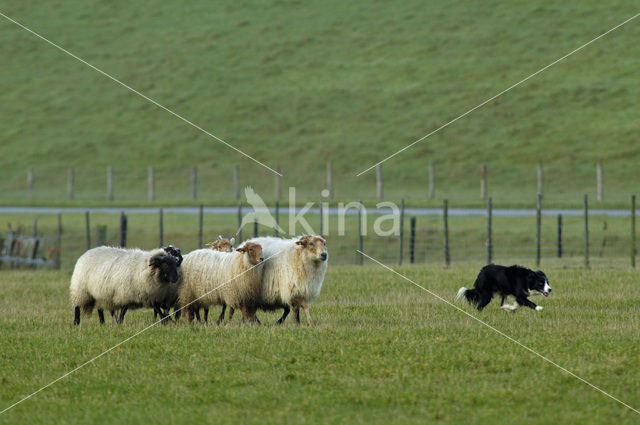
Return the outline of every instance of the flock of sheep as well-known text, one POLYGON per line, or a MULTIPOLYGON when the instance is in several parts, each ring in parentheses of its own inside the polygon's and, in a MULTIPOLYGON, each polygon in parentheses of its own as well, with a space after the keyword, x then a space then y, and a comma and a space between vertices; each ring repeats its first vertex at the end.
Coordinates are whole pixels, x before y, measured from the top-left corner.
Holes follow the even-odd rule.
POLYGON ((260 237, 247 240, 234 250, 234 239, 225 239, 220 236, 209 248, 199 249, 182 256, 180 249, 172 245, 148 251, 103 246, 88 250, 77 260, 70 283, 70 297, 74 310, 74 326, 80 323, 81 312, 88 316, 96 307, 100 322, 104 324, 104 310, 109 311, 115 323, 122 323, 128 309, 153 308, 155 318, 159 315, 163 324, 171 320, 170 309, 174 309, 174 316, 178 321, 183 311, 191 324, 194 318, 200 321, 199 309, 204 308, 204 322, 208 320, 209 306, 222 305, 222 311, 217 322, 222 323, 228 306, 230 322, 235 310, 241 310, 244 323, 260 323, 256 315, 257 309, 268 310, 284 309, 277 323, 281 325, 293 308, 297 322, 300 323, 300 307, 304 310, 308 324, 313 325, 308 306, 319 296, 327 268, 328 254, 325 240, 321 236, 309 235, 290 239, 271 237, 260 237))

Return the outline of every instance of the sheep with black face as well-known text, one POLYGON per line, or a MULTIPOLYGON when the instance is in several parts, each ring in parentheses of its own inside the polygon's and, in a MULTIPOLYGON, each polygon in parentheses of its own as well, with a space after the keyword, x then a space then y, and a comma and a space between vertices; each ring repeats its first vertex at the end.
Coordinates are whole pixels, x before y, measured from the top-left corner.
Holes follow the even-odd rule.
POLYGON ((90 315, 94 307, 98 309, 100 323, 104 323, 103 310, 109 310, 114 316, 116 309, 121 311, 116 321, 121 324, 128 308, 153 307, 164 320, 165 316, 161 309, 161 303, 167 299, 169 293, 176 290, 174 285, 178 283, 181 277, 179 260, 161 248, 150 251, 102 246, 87 251, 77 260, 70 283, 70 297, 74 310, 74 324, 80 324, 80 312, 90 315))

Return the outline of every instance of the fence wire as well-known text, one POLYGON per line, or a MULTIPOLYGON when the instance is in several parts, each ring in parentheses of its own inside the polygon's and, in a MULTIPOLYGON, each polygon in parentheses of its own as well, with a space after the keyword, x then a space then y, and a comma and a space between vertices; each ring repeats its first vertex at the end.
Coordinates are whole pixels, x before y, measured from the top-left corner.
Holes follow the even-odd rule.
MULTIPOLYGON (((338 217, 331 215, 323 230, 328 245, 331 264, 358 264, 368 262, 355 252, 359 249, 387 264, 417 264, 446 265, 446 250, 451 265, 466 262, 485 263, 490 260, 496 263, 522 262, 528 265, 535 265, 538 258, 537 220, 535 214, 508 216, 503 214, 491 216, 491 245, 489 239, 488 217, 486 212, 471 211, 466 214, 462 210, 448 216, 448 239, 444 236, 444 218, 441 211, 424 210, 417 214, 404 214, 402 235, 395 233, 389 236, 376 235, 373 225, 380 215, 370 214, 365 225, 358 227, 358 214, 347 214, 340 222, 338 217), (416 220, 412 238, 412 216, 416 220)), ((588 263, 621 266, 631 266, 633 238, 630 213, 613 215, 589 213, 588 250, 584 216, 574 212, 563 215, 560 227, 558 215, 544 214, 541 219, 539 249, 540 263, 557 262, 568 265, 583 265, 588 263)), ((91 213, 87 224, 85 212, 65 212, 60 215, 50 212, 0 213, 0 219, 14 233, 43 238, 37 258, 51 259, 54 252, 58 256, 61 268, 71 269, 78 257, 89 248, 101 245, 120 246, 122 237, 120 212, 99 212, 91 213)), ((160 212, 127 212, 126 246, 147 249, 170 244, 178 246, 186 253, 198 248, 202 231, 202 246, 219 236, 236 237, 236 244, 254 235, 254 226, 247 225, 237 234, 238 214, 204 212, 201 230, 199 214, 191 212, 162 213, 162 234, 160 234, 160 212)), ((304 216, 315 232, 319 232, 320 216, 316 210, 304 216)), ((258 235, 274 235, 274 229, 258 226, 258 235)), ((302 225, 294 227, 293 235, 308 233, 302 225)), ((280 222, 286 229, 289 215, 280 213, 280 222)), ((4 246, 6 231, 1 237, 0 246, 4 246)), ((389 231, 390 221, 381 228, 389 231)), ((638 248, 633 247, 634 257, 638 248)))

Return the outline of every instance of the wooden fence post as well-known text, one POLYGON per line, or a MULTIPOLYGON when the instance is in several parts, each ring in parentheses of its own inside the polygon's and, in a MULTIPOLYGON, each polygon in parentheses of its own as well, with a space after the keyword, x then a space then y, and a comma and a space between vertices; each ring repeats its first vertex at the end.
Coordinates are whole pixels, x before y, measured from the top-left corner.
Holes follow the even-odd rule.
POLYGON ((376 177, 377 187, 376 198, 379 202, 383 200, 383 181, 382 170, 382 166, 383 165, 379 164, 376 167, 376 177))
POLYGON ((631 201, 631 209, 630 213, 631 217, 631 264, 634 269, 636 265, 635 259, 636 255, 636 196, 632 194, 631 201))
POLYGON ((86 246, 87 250, 91 249, 91 245, 90 224, 90 215, 89 211, 85 211, 85 224, 86 242, 86 246))
POLYGON ((258 220, 256 219, 254 219, 254 228, 253 237, 256 238, 259 236, 258 233, 258 220))
POLYGON ((113 201, 114 197, 113 190, 113 169, 110 165, 107 168, 107 200, 112 201, 113 201))
POLYGON ((487 198, 488 190, 488 172, 487 165, 483 165, 481 171, 481 179, 480 194, 480 198, 484 200, 487 198))
POLYGON ((562 218, 562 214, 558 214, 557 221, 557 254, 558 258, 562 257, 563 246, 562 239, 562 225, 563 227, 562 218))
POLYGON ((191 175, 191 184, 192 192, 191 194, 192 200, 197 200, 197 193, 198 173, 198 167, 196 166, 192 166, 191 175))
POLYGON ((327 187, 328 193, 329 191, 328 198, 329 200, 333 200, 334 196, 333 175, 332 165, 329 161, 329 163, 327 163, 327 187))
POLYGON ((537 165, 537 177, 538 195, 542 198, 544 193, 543 180, 543 167, 541 162, 540 161, 537 165))
POLYGON ((279 174, 275 174, 275 186, 274 195, 276 200, 280 200, 281 198, 281 169, 280 165, 277 165, 275 169, 279 174))
POLYGON ((202 203, 199 207, 198 226, 198 248, 201 249, 203 248, 203 221, 204 209, 202 203))
POLYGON ((163 208, 159 208, 159 247, 161 247, 164 245, 163 240, 164 229, 163 222, 163 208))
POLYGON ((148 200, 150 201, 154 201, 155 199, 155 175, 154 168, 155 167, 152 166, 148 167, 148 200))
POLYGON ((541 203, 542 199, 542 195, 538 194, 537 198, 536 213, 536 266, 540 267, 541 257, 541 223, 542 205, 541 203))
POLYGON ((588 195, 584 194, 584 212, 585 234, 585 267, 589 269, 589 232, 588 217, 589 219, 588 212, 588 195))
POLYGON ((28 199, 33 201, 34 197, 34 176, 33 169, 34 168, 30 167, 27 170, 27 179, 28 199))
POLYGON ((429 200, 433 200, 435 196, 435 171, 433 163, 432 162, 429 166, 429 191, 428 198, 429 200))
POLYGON ((415 263, 415 244, 416 234, 415 236, 416 230, 416 218, 417 217, 413 216, 410 219, 410 262, 411 264, 415 263))
POLYGON ((239 168, 237 164, 235 164, 233 170, 233 181, 235 194, 235 198, 236 200, 240 200, 240 193, 239 172, 239 168))
POLYGON ((277 225, 274 229, 274 234, 277 238, 279 235, 278 229, 279 223, 279 202, 280 201, 276 200, 275 205, 275 220, 277 225))
POLYGON ((96 238, 96 246, 103 246, 107 244, 107 225, 97 225, 96 229, 97 233, 96 238))
POLYGON ((68 198, 71 200, 75 199, 74 198, 74 169, 72 166, 68 171, 67 187, 68 191, 68 198))
MULTIPOLYGON (((359 202, 358 211, 358 243, 359 251, 364 253, 363 248, 363 239, 362 216, 362 209, 363 207, 361 199, 359 202)), ((359 254, 357 254, 357 264, 362 265, 363 265, 363 255, 359 254)))
POLYGON ((597 188, 597 199, 598 201, 602 201, 604 196, 603 191, 603 182, 602 163, 598 162, 596 165, 597 188))
POLYGON ((241 228, 242 222, 242 202, 239 202, 238 205, 237 215, 238 237, 238 241, 242 241, 243 240, 242 235, 242 226, 241 228))
POLYGON ((55 268, 59 270, 61 267, 62 245, 62 236, 63 232, 62 221, 62 213, 58 213, 57 218, 57 228, 56 249, 56 253, 54 259, 55 268))
POLYGON ((128 221, 127 217, 124 212, 121 212, 120 223, 120 246, 124 248, 125 246, 126 248, 127 238, 127 225, 128 221))
POLYGON ((443 208, 444 230, 444 247, 445 265, 448 267, 450 264, 449 236, 448 215, 448 201, 449 200, 445 199, 443 208))
POLYGON ((319 203, 319 210, 320 226, 320 230, 319 234, 322 238, 323 237, 324 231, 324 215, 323 206, 324 204, 322 198, 319 203))
POLYGON ((398 261, 398 265, 402 265, 403 257, 403 252, 404 230, 404 215, 405 211, 404 199, 402 199, 401 202, 400 211, 399 234, 399 246, 398 261))
POLYGON ((492 199, 490 196, 487 201, 487 264, 491 264, 492 262, 493 247, 492 240, 492 199))

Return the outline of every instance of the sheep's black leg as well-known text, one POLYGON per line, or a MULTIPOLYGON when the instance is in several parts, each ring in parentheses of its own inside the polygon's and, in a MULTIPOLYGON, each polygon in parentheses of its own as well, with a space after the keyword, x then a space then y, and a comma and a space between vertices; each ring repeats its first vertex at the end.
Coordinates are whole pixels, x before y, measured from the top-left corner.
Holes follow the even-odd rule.
POLYGON ((170 318, 163 310, 159 304, 155 302, 154 306, 154 309, 160 317, 160 319, 161 323, 165 325, 169 322, 170 318))
POLYGON ((174 307, 174 317, 176 321, 181 318, 182 310, 177 308, 178 307, 174 307))
POLYGON ((75 325, 79 325, 80 321, 80 307, 78 306, 77 305, 74 309, 74 320, 73 324, 75 325))
POLYGON ((256 317, 257 307, 251 307, 249 310, 252 322, 253 322, 259 325, 261 324, 257 316, 256 317))
POLYGON ((506 296, 503 293, 501 296, 501 301, 500 306, 502 307, 504 305, 504 301, 506 296))
POLYGON ((298 306, 297 305, 294 309, 295 315, 295 319, 297 324, 299 325, 300 323, 300 307, 298 306))
POLYGON ((202 308, 204 309, 204 323, 206 324, 208 321, 209 308, 207 307, 202 308))
POLYGON ((222 306, 222 310, 217 321, 218 326, 219 325, 224 321, 224 317, 225 313, 227 307, 226 304, 223 304, 222 306))
POLYGON ((200 308, 198 307, 196 308, 194 308, 194 313, 196 318, 198 322, 201 322, 200 312, 199 314, 200 308))
POLYGON ((124 319, 125 314, 128 308, 128 306, 125 306, 121 309, 119 318, 117 321, 118 324, 122 324, 124 319))
POLYGON ((280 319, 275 323, 279 325, 280 325, 283 323, 290 312, 290 307, 287 305, 288 306, 284 306, 284 309, 283 314, 280 319))
POLYGON ((112 316, 112 321, 117 324, 118 323, 117 320, 116 311, 114 310, 110 310, 111 318, 112 316))
POLYGON ((104 314, 103 309, 99 309, 97 310, 98 312, 99 320, 100 324, 104 324, 105 322, 104 318, 104 314))

